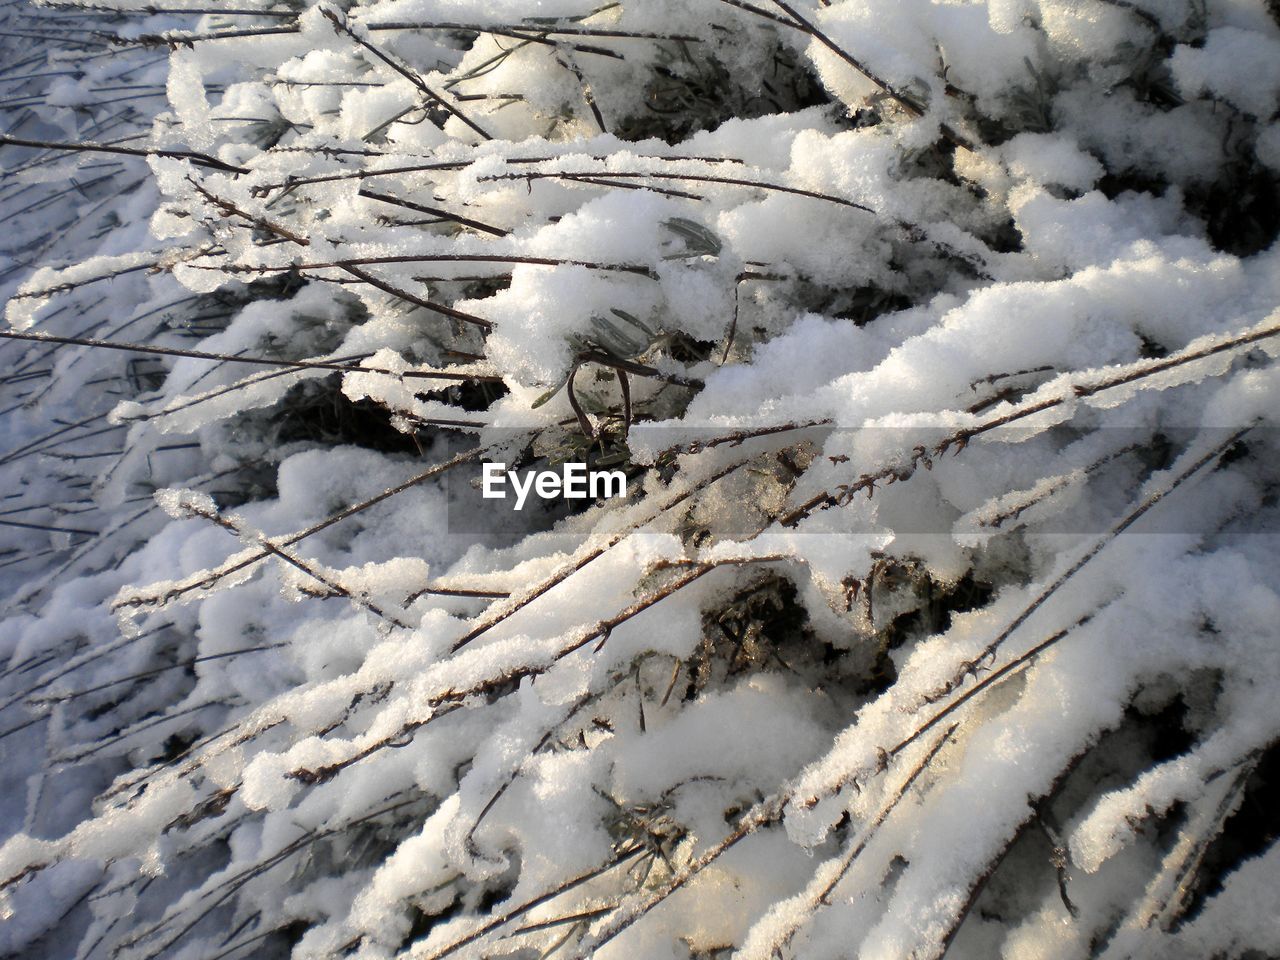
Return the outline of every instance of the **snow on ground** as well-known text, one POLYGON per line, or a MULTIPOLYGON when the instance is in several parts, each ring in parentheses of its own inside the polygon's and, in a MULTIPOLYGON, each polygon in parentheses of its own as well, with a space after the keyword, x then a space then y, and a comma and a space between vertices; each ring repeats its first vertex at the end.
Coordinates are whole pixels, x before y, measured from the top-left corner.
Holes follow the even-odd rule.
POLYGON ((913 0, 482 3, 475 0, 77 2, 42 8, 1 6, 3 295, 0 689, 0 950, 14 956, 117 958, 556 956, 609 958, 1259 956, 1274 955, 1280 590, 1276 561, 1280 321, 1280 13, 1263 0, 913 0), (581 460, 629 474, 627 498, 520 510, 476 495, 483 462, 544 468, 581 460))

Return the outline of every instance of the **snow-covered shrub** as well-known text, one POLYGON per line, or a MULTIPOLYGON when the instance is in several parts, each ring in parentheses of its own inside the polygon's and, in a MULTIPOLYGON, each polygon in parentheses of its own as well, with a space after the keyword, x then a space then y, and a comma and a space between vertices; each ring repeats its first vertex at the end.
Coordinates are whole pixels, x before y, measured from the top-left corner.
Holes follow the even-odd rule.
POLYGON ((7 307, 4 618, 2 946, 13 955, 90 958, 792 957, 1253 957, 1278 955, 1276 822, 1280 721, 1280 564, 1276 564, 1280 317, 1280 14, 1262 0, 760 0, 271 2, 100 0, 43 16, 97 17, 67 75, 36 98, 43 123, 66 157, 12 174, 31 197, 107 157, 139 175, 104 206, 112 222, 48 246, 7 307), (556 511, 480 502, 473 489, 485 461, 539 467, 568 459, 626 470, 629 496, 556 511), (65 126, 95 103, 102 65, 162 72, 167 94, 145 139, 65 126))

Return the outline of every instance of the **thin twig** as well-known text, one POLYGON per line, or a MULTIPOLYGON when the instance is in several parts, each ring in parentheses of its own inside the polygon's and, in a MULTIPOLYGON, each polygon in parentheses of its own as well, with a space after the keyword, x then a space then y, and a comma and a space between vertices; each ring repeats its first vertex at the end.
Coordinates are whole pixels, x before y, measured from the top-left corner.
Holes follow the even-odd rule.
POLYGON ((716 184, 733 185, 806 197, 849 207, 874 214, 874 210, 860 203, 833 195, 774 183, 747 179, 683 173, 677 174, 668 174, 657 172, 621 172, 606 170, 602 171, 544 171, 516 172, 478 177, 479 182, 506 180, 558 179, 575 180, 599 177, 615 180, 630 179, 642 180, 653 179, 716 184))
POLYGON ((865 473, 852 483, 841 485, 838 493, 823 490, 778 520, 784 526, 793 526, 817 509, 847 504, 858 491, 866 491, 870 497, 879 482, 893 483, 909 479, 921 465, 931 470, 933 459, 953 449, 958 455, 973 438, 1042 412, 1139 381, 1180 366, 1244 347, 1280 335, 1280 323, 1238 335, 1215 344, 1195 350, 1184 350, 1160 360, 1143 361, 1130 365, 1125 372, 1087 382, 1088 373, 1080 374, 1080 382, 1072 384, 1070 394, 1063 393, 1026 404, 974 426, 961 428, 948 435, 931 449, 918 445, 910 456, 872 472, 865 473))
POLYGON ((230 164, 209 155, 193 151, 152 148, 130 148, 92 142, 63 142, 35 140, 0 134, 0 146, 7 145, 73 152, 97 152, 131 156, 145 157, 154 156, 188 160, 195 164, 224 172, 243 174, 249 172, 248 168, 230 164))
POLYGON ((345 33, 358 44, 405 78, 448 113, 478 134, 482 139, 488 141, 493 139, 491 135, 438 93, 428 86, 418 74, 397 58, 382 50, 356 32, 332 10, 326 7, 321 9, 321 13, 331 22, 335 31, 345 33))
POLYGON ((0 338, 65 345, 72 345, 150 354, 295 369, 320 369, 344 372, 371 373, 409 379, 434 379, 465 382, 502 382, 502 377, 494 375, 457 373, 446 371, 408 371, 398 372, 383 368, 361 366, 356 363, 342 363, 331 361, 286 360, 237 354, 226 354, 132 343, 124 343, 87 338, 65 337, 48 334, 0 330, 0 338))
MULTIPOLYGON (((440 314, 478 327, 486 331, 492 329, 492 324, 483 318, 416 296, 374 276, 358 266, 346 266, 341 269, 360 280, 397 298, 440 314)), ((215 195, 194 180, 190 180, 195 189, 211 204, 226 214, 237 216, 266 231, 302 246, 310 246, 309 239, 267 219, 244 211, 229 201, 215 195)))

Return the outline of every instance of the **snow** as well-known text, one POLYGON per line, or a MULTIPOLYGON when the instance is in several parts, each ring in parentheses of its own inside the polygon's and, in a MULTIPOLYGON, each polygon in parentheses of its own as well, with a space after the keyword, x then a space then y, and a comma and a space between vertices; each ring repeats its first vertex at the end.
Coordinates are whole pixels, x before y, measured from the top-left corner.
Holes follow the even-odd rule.
POLYGON ((1260 119, 1270 118, 1280 105, 1280 40, 1240 28, 1227 26, 1210 31, 1202 47, 1179 46, 1171 58, 1170 69, 1180 92, 1187 97, 1210 94, 1260 119))
POLYGON ((1280 166, 1280 23, 1263 0, 1014 0, 727 4, 373 0, 349 8, 243 0, 222 12, 108 0, 120 12, 4 9, 0 22, 45 39, 5 37, 5 84, 10 135, 178 152, 144 157, 3 145, 4 287, 9 328, 154 349, 3 342, 0 754, 13 787, 0 801, 1 953, 75 958, 546 956, 580 958, 1239 956, 1280 952, 1271 904, 1278 854, 1236 811, 1272 804, 1280 658, 1276 488, 1280 259, 1269 189, 1280 166), (594 502, 501 504, 478 495, 483 463, 526 472, 587 460, 628 473, 628 496, 594 502), (101 54, 87 24, 167 40, 101 54))

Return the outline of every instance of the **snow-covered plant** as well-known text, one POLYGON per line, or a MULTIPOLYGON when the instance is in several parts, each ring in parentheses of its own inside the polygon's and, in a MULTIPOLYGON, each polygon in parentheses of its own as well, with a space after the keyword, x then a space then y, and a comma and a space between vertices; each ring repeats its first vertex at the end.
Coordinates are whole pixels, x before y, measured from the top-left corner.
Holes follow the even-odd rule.
POLYGON ((501 0, 95 0, 44 9, 28 40, 40 70, 9 56, 0 83, 25 85, 4 137, 5 221, 17 224, 5 331, 0 742, 4 772, 0 947, 15 956, 102 958, 874 958, 1277 957, 1280 533, 1280 9, 1262 0, 501 0), (626 498, 525 508, 478 497, 482 464, 539 469, 569 461, 626 471, 626 498), (167 94, 113 121, 112 85, 167 94))

